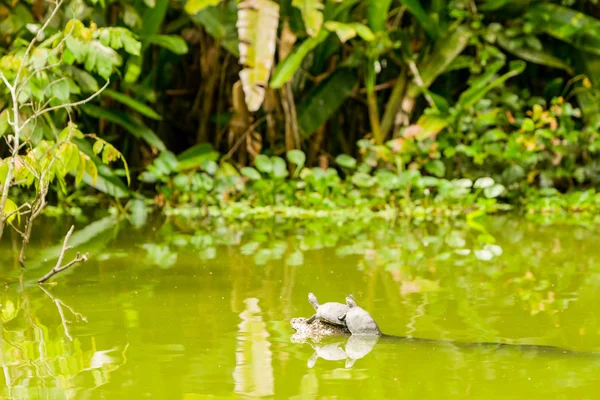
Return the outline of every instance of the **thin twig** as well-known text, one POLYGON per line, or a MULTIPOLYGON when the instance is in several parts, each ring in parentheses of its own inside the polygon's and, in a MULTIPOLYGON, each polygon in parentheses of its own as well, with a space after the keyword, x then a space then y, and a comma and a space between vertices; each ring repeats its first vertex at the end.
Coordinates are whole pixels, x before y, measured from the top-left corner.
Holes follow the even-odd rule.
POLYGON ((413 60, 408 63, 410 69, 414 76, 414 79, 418 86, 423 90, 423 94, 430 106, 436 108, 435 102, 433 100, 427 91, 427 87, 426 87, 424 82, 421 77, 417 67, 413 60))
POLYGON ((235 152, 241 144, 242 143, 244 138, 251 132, 255 130, 255 129, 267 118, 263 116, 256 121, 251 125, 248 128, 240 137, 238 140, 230 150, 221 160, 221 162, 222 162, 230 158, 235 152))
POLYGON ((60 109, 82 105, 87 103, 102 93, 110 83, 110 79, 108 79, 103 87, 96 92, 91 95, 87 98, 73 103, 62 104, 45 109, 35 113, 26 120, 22 125, 23 127, 32 120, 37 118, 42 115, 52 111, 55 111, 60 109))
POLYGON ((73 232, 75 227, 72 226, 65 237, 62 249, 56 264, 54 268, 48 272, 48 273, 38 280, 38 283, 43 283, 53 276, 67 269, 73 265, 80 262, 86 262, 88 259, 88 252, 82 255, 78 252, 73 260, 63 266, 61 266, 64 256, 66 251, 71 248, 68 244, 68 241, 73 232))
POLYGON ((44 24, 38 31, 28 46, 25 53, 22 58, 22 61, 17 72, 15 79, 15 89, 18 82, 23 68, 29 54, 32 50, 35 43, 37 42, 39 34, 44 32, 47 27, 54 17, 60 8, 64 0, 60 0, 60 1, 56 3, 56 6, 49 17, 44 24))

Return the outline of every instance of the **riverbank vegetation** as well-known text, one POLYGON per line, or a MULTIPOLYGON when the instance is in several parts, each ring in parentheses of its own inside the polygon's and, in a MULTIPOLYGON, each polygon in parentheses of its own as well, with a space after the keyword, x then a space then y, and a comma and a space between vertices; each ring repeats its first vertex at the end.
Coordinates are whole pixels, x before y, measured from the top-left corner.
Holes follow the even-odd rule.
POLYGON ((274 215, 307 218, 320 214, 373 214, 425 220, 479 215, 511 208, 544 218, 577 214, 593 220, 600 203, 595 189, 600 178, 599 150, 600 104, 598 64, 600 53, 600 12, 594 1, 411 1, 312 0, 180 1, 152 0, 127 1, 83 0, 57 1, 19 0, 0 3, 0 135, 4 140, 0 178, 3 187, 0 221, 22 232, 24 249, 30 224, 43 209, 53 215, 78 214, 89 206, 110 205, 139 222, 155 208, 169 215, 232 219, 261 218, 274 215))

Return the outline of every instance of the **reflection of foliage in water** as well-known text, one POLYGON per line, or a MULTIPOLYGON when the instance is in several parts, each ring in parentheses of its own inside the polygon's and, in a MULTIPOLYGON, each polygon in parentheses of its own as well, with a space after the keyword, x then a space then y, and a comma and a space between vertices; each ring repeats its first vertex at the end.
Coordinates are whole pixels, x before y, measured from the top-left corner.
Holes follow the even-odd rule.
MULTIPOLYGON (((476 220, 428 223, 396 222, 378 218, 357 219, 352 221, 324 219, 293 220, 285 218, 253 223, 223 224, 213 221, 205 225, 185 219, 176 218, 162 226, 153 242, 142 245, 150 261, 163 268, 175 266, 179 252, 194 251, 200 260, 211 260, 219 257, 220 252, 238 248, 244 262, 250 261, 256 266, 282 262, 291 267, 300 267, 304 264, 307 252, 333 248, 337 258, 357 257, 357 268, 367 274, 384 271, 406 301, 420 304, 436 300, 436 296, 449 296, 457 302, 458 311, 475 326, 486 324, 475 314, 472 300, 486 298, 499 298, 508 303, 519 302, 531 316, 542 312, 551 315, 569 307, 583 281, 577 262, 569 258, 568 245, 560 243, 570 240, 564 236, 552 239, 548 236, 528 238, 523 236, 528 227, 510 217, 495 217, 489 230, 476 220), (544 266, 558 261, 557 256, 562 256, 561 274, 544 266), (543 248, 549 241, 554 244, 552 249, 543 248), (428 292, 435 297, 426 299, 428 292)), ((488 333, 494 330, 485 328, 488 333)))
POLYGON ((85 317, 46 289, 36 287, 22 289, 15 284, 7 287, 0 295, 1 308, 0 317, 2 328, 2 350, 0 354, 5 386, 1 394, 3 398, 72 398, 83 394, 82 391, 90 392, 109 382, 111 374, 125 363, 127 346, 99 350, 93 338, 72 337, 70 329, 88 321, 85 317))

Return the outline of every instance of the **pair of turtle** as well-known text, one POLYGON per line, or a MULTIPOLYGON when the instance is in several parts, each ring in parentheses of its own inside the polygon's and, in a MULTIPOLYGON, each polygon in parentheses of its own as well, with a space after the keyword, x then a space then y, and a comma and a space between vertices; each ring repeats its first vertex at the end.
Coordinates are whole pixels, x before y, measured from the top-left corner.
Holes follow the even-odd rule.
POLYGON ((372 316, 365 310, 358 306, 354 298, 350 295, 346 297, 346 305, 336 302, 330 302, 323 304, 319 304, 317 298, 313 293, 309 293, 308 299, 311 305, 315 308, 316 314, 306 321, 309 325, 317 319, 330 324, 347 327, 352 335, 362 335, 381 336, 382 333, 372 316))

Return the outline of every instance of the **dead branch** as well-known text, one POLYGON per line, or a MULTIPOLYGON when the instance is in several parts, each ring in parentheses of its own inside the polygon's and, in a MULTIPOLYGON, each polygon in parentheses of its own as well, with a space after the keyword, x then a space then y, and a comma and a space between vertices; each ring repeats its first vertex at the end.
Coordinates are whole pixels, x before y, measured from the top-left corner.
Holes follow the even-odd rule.
POLYGON ((44 283, 53 276, 69 268, 75 264, 81 262, 86 262, 88 259, 88 252, 82 255, 78 252, 73 260, 63 266, 61 266, 66 251, 72 248, 68 244, 69 239, 73 232, 75 227, 72 226, 65 237, 62 249, 56 264, 54 268, 41 278, 38 281, 39 284, 44 283))

